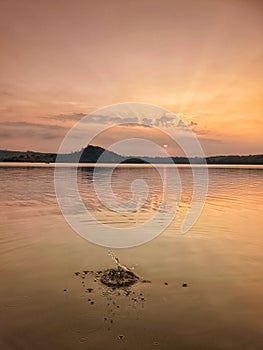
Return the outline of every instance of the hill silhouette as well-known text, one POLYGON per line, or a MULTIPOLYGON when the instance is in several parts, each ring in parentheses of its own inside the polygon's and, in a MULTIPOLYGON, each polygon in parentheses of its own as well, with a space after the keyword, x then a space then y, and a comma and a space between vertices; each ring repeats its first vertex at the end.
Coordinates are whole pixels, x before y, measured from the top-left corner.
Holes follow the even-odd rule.
MULTIPOLYGON (((88 146, 79 151, 66 154, 47 153, 28 151, 26 152, 18 151, 0 150, 0 162, 30 162, 34 163, 38 162, 43 163, 52 163, 56 162, 65 163, 124 163, 137 164, 144 163, 163 164, 167 164, 171 162, 170 158, 162 157, 143 157, 143 159, 137 156, 122 156, 114 152, 110 151, 98 146, 88 145, 88 146)), ((263 165, 263 154, 254 155, 242 156, 238 155, 214 156, 203 158, 194 157, 189 159, 185 157, 172 157, 174 164, 189 164, 189 162, 196 164, 204 164, 205 162, 208 164, 248 164, 263 165)))

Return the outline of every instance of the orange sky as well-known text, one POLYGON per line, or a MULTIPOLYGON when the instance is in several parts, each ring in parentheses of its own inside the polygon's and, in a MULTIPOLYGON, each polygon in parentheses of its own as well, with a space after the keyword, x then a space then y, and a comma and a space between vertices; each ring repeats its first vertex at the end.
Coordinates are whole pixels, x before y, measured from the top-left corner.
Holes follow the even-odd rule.
POLYGON ((102 1, 78 0, 74 1, 28 0, 2 0, 0 6, 1 47, 0 104, 0 149, 10 149, 56 151, 66 132, 81 116, 109 104, 131 101, 157 104, 179 114, 187 124, 191 123, 207 154, 238 154, 263 153, 262 135, 263 131, 263 1, 231 0, 187 0, 183 1, 169 0, 120 0, 102 1))

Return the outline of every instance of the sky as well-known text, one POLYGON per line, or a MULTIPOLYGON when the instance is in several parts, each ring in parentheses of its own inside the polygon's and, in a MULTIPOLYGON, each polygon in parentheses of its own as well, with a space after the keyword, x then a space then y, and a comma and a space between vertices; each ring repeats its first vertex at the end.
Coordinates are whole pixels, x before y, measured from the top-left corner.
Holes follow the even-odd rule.
MULTIPOLYGON (((255 0, 180 0, 115 0, 105 1, 78 0, 74 1, 64 0, 0 0, 0 71, 0 149, 27 150, 57 152, 68 130, 82 117, 108 105, 129 102, 139 102, 157 105, 180 117, 198 138, 206 155, 231 154, 250 154, 263 153, 263 18, 263 2, 255 0)), ((125 126, 95 139, 100 146, 109 146, 109 140, 133 137, 136 129, 125 126)), ((149 144, 143 146, 139 144, 131 150, 136 154, 155 155, 155 148, 149 144)), ((154 130, 150 126, 137 134, 153 141, 154 130)), ((91 117, 87 131, 90 137, 97 129, 91 117)))

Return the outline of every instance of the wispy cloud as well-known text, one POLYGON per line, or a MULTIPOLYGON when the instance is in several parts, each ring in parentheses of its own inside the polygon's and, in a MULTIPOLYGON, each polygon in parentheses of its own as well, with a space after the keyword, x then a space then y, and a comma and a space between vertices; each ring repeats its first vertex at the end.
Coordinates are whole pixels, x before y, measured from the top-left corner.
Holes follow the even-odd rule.
POLYGON ((54 115, 41 118, 47 120, 52 120, 64 123, 65 122, 72 121, 76 122, 80 120, 85 117, 85 120, 82 122, 86 124, 102 125, 102 124, 106 126, 109 125, 121 124, 133 126, 134 124, 151 127, 150 126, 164 127, 168 128, 174 126, 178 124, 178 119, 177 115, 168 113, 164 115, 159 117, 153 118, 142 116, 140 117, 132 115, 125 115, 127 114, 119 115, 106 115, 92 114, 76 113, 71 114, 64 114, 54 115))
POLYGON ((4 139, 8 139, 24 137, 37 138, 46 139, 46 140, 59 138, 66 134, 67 128, 57 125, 51 125, 35 123, 27 122, 0 122, 0 137, 4 139))
POLYGON ((48 116, 42 117, 40 118, 47 121, 48 120, 52 120, 61 122, 74 121, 78 121, 83 118, 86 114, 82 113, 75 113, 71 114, 61 114, 48 116))

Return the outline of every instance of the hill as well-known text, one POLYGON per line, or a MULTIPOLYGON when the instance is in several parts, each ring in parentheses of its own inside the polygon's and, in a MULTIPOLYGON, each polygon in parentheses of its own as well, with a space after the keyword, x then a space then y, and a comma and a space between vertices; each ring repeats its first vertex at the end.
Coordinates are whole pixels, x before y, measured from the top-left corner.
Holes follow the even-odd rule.
MULTIPOLYGON (((56 162, 65 163, 96 163, 103 153, 102 159, 100 159, 100 163, 131 163, 138 164, 142 163, 165 164, 170 163, 170 158, 160 157, 143 157, 143 161, 140 157, 132 156, 125 157, 111 151, 105 150, 103 147, 89 145, 81 150, 67 154, 45 153, 29 151, 25 152, 17 151, 0 150, 0 162, 25 162, 52 163, 56 162)), ((191 163, 198 164, 203 164, 207 161, 207 164, 246 164, 263 165, 263 154, 256 155, 242 156, 236 155, 218 156, 206 157, 206 159, 194 157, 190 159, 191 163)), ((189 159, 185 157, 173 157, 174 164, 189 164, 189 159)))

